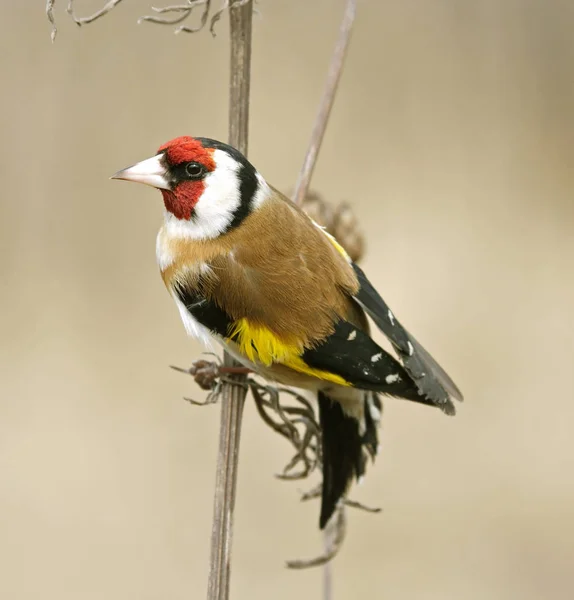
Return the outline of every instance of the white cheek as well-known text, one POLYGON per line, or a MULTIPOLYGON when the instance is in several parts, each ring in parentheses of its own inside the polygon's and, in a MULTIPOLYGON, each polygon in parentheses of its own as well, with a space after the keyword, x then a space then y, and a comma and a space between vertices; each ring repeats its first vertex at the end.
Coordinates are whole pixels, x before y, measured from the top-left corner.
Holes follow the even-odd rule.
POLYGON ((178 219, 170 213, 166 213, 166 228, 169 236, 199 240, 204 239, 213 239, 223 233, 232 221, 241 201, 240 194, 240 182, 237 175, 240 165, 224 151, 216 149, 212 155, 216 164, 216 169, 205 177, 205 189, 195 207, 193 217, 189 220, 178 219))
MULTIPOLYGON (((165 225, 167 237, 199 240, 216 238, 227 230, 241 204, 240 183, 238 172, 241 167, 227 152, 217 149, 212 153, 217 168, 205 177, 205 189, 195 207, 193 215, 190 220, 179 219, 169 212, 165 213, 165 225)), ((252 199, 251 209, 258 209, 272 193, 271 189, 262 176, 257 172, 258 187, 252 199)))

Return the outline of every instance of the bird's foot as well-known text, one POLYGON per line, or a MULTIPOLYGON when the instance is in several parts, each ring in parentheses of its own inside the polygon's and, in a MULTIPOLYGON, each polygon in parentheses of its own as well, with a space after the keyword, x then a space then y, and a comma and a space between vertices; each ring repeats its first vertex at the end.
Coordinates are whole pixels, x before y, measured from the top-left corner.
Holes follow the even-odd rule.
POLYGON ((231 376, 239 374, 248 374, 253 371, 245 367, 231 367, 223 366, 218 356, 216 361, 210 361, 202 359, 194 361, 191 366, 187 369, 171 365, 171 368, 175 370, 192 376, 199 387, 202 389, 210 392, 204 401, 197 401, 190 398, 183 398, 188 402, 196 406, 203 406, 216 403, 218 400, 223 382, 246 387, 244 382, 237 381, 231 376))

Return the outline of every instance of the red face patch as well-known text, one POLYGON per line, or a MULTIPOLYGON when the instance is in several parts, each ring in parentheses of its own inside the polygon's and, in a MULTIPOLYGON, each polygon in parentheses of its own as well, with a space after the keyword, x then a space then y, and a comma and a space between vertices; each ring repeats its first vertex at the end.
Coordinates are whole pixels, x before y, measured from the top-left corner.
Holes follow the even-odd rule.
POLYGON ((170 141, 160 147, 157 152, 165 152, 168 161, 170 165, 175 166, 185 162, 190 162, 194 161, 204 165, 208 172, 214 171, 216 165, 213 156, 214 148, 204 148, 201 142, 189 136, 181 136, 170 141))
MULTIPOLYGON (((216 169, 216 164, 213 156, 214 148, 204 148, 201 142, 189 136, 183 136, 174 139, 161 146, 157 152, 164 152, 170 167, 175 167, 183 163, 196 162, 204 166, 208 173, 216 169)), ((187 220, 191 218, 194 208, 205 189, 205 183, 203 179, 194 181, 185 179, 175 185, 173 191, 161 189, 166 209, 179 219, 187 220)))
POLYGON ((189 181, 183 182, 176 187, 174 191, 161 189, 166 210, 173 214, 176 218, 188 221, 191 217, 195 206, 201 197, 205 189, 205 182, 201 180, 199 181, 189 181))

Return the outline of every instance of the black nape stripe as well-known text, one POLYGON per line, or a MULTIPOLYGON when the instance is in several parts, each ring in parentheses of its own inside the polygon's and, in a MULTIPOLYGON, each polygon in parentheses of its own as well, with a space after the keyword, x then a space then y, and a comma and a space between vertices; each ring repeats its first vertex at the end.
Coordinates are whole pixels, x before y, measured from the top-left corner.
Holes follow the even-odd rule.
POLYGON ((223 233, 228 232, 236 227, 250 214, 253 207, 253 201, 259 187, 259 183, 256 169, 241 152, 229 145, 209 138, 196 138, 205 148, 213 148, 225 151, 235 160, 241 165, 237 175, 240 181, 240 204, 233 216, 233 218, 223 233))

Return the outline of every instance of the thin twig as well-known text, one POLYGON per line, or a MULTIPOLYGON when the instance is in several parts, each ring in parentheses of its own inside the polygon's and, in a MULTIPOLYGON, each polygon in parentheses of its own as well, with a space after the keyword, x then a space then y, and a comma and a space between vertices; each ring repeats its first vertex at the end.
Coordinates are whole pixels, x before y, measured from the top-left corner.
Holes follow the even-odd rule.
MULTIPOLYGON (((193 9, 199 6, 204 6, 200 19, 199 24, 195 26, 182 25, 174 30, 175 34, 183 32, 195 33, 203 29, 209 20, 209 31, 215 38, 216 34, 216 25, 224 13, 229 10, 230 4, 230 0, 223 0, 222 6, 212 14, 212 0, 186 0, 185 3, 160 8, 152 7, 155 12, 160 14, 171 13, 177 13, 173 18, 165 18, 154 15, 144 16, 137 20, 139 24, 145 21, 158 24, 169 25, 178 24, 186 20, 191 16, 193 9)), ((237 9, 252 0, 235 0, 234 5, 237 9)))
POLYGON ((249 379, 249 384, 258 412, 266 424, 289 441, 295 450, 295 454, 277 477, 283 479, 300 479, 308 477, 319 465, 321 460, 320 427, 315 417, 314 409, 304 397, 294 391, 287 388, 268 386, 259 384, 254 379, 249 379), (287 394, 303 406, 282 405, 280 399, 281 392, 287 394), (302 466, 300 471, 292 472, 301 462, 302 466), (278 415, 280 422, 276 421, 270 414, 278 415))
MULTIPOLYGON (((196 7, 204 6, 199 22, 197 26, 180 25, 174 29, 174 33, 186 32, 195 33, 204 29, 209 20, 209 30, 215 38, 215 24, 220 20, 223 13, 229 10, 230 0, 223 0, 222 6, 211 14, 212 8, 212 0, 185 0, 181 3, 162 7, 150 7, 157 14, 143 16, 138 19, 137 23, 148 22, 171 26, 180 24, 188 19, 196 7)), ((67 11, 74 22, 79 26, 91 23, 111 12, 123 0, 109 0, 99 9, 90 15, 83 17, 76 16, 75 0, 68 0, 67 11)), ((52 26, 51 36, 52 42, 56 39, 57 29, 54 14, 55 0, 46 0, 46 14, 52 26)), ((252 0, 235 0, 234 5, 239 7, 252 0)))
MULTIPOLYGON (((322 565, 323 583, 323 600, 331 600, 333 596, 333 572, 331 559, 329 560, 322 565)), ((328 526, 323 535, 324 549, 325 554, 328 556, 334 544, 334 531, 330 528, 328 526)))
MULTIPOLYGON (((325 552, 321 555, 315 558, 306 560, 293 560, 286 563, 287 567, 293 569, 304 569, 319 566, 324 566, 336 556, 342 545, 346 534, 346 516, 342 502, 337 508, 336 512, 327 525, 324 538, 325 542, 325 552)), ((330 592, 332 588, 330 578, 324 577, 325 592, 330 592)), ((327 599, 329 596, 323 596, 327 599)))
POLYGON ((379 507, 371 507, 363 504, 357 501, 351 500, 346 498, 344 501, 345 506, 349 507, 356 508, 363 511, 376 514, 381 512, 383 510, 379 507))
POLYGON ((312 175, 326 128, 340 78, 356 12, 356 0, 347 0, 343 20, 340 27, 340 32, 330 64, 326 83, 318 112, 315 121, 307 153, 295 187, 293 201, 300 205, 307 193, 312 175))
POLYGON ((57 34, 57 29, 53 13, 55 0, 46 0, 46 14, 50 23, 52 27, 51 34, 51 39, 52 43, 54 42, 57 34))
MULTIPOLYGON (((244 406, 246 391, 242 387, 225 383, 222 389, 220 432, 214 500, 214 511, 212 527, 210 565, 207 596, 208 600, 225 600, 229 597, 232 535, 242 412, 244 406)), ((230 64, 229 131, 229 143, 247 156, 248 138, 252 14, 252 1, 240 4, 239 0, 232 0, 229 7, 231 49, 230 64)), ((238 366, 226 352, 224 358, 224 367, 238 366)), ((236 375, 237 381, 245 381, 246 375, 236 375)))
POLYGON ((123 1, 121 0, 108 0, 104 6, 100 9, 92 14, 86 17, 76 17, 75 11, 74 0, 69 0, 67 11, 77 25, 79 26, 90 23, 104 16, 114 9, 118 5, 123 1))
POLYGON ((138 19, 138 24, 146 21, 158 24, 171 25, 180 23, 187 19, 192 13, 194 9, 200 6, 204 7, 201 15, 199 25, 195 27, 181 26, 176 29, 175 34, 184 31, 194 33, 199 32, 205 25, 207 21, 211 7, 211 0, 186 0, 185 4, 173 5, 161 8, 151 7, 157 14, 176 13, 175 18, 164 18, 152 15, 148 16, 144 16, 138 19))
MULTIPOLYGON (((159 14, 163 14, 171 12, 176 13, 176 16, 171 18, 164 18, 153 15, 145 16, 140 17, 136 23, 140 24, 145 21, 154 22, 152 23, 171 25, 178 24, 187 19, 196 5, 191 5, 187 4, 185 5, 177 5, 160 8, 152 7, 152 10, 159 14)), ((197 3, 200 4, 205 4, 204 0, 197 3)))
MULTIPOLYGON (((379 513, 383 510, 378 507, 370 507, 356 501, 352 500, 348 498, 344 498, 340 501, 347 507, 355 508, 366 512, 373 513, 379 513)), ((321 495, 321 484, 307 492, 303 493, 301 497, 301 501, 307 501, 313 499, 319 498, 321 495)))
MULTIPOLYGON (((301 205, 308 192, 310 183, 335 97, 342 70, 356 12, 356 0, 347 0, 338 38, 331 61, 323 94, 312 132, 307 152, 294 191, 293 200, 296 204, 301 205)), ((330 600, 332 596, 332 573, 328 562, 337 552, 344 538, 344 509, 341 507, 337 522, 340 526, 341 532, 340 537, 328 527, 324 534, 325 552, 324 557, 329 557, 323 562, 313 563, 313 561, 287 564, 293 568, 303 568, 294 564, 309 566, 324 564, 323 581, 323 596, 325 600, 330 600)))

